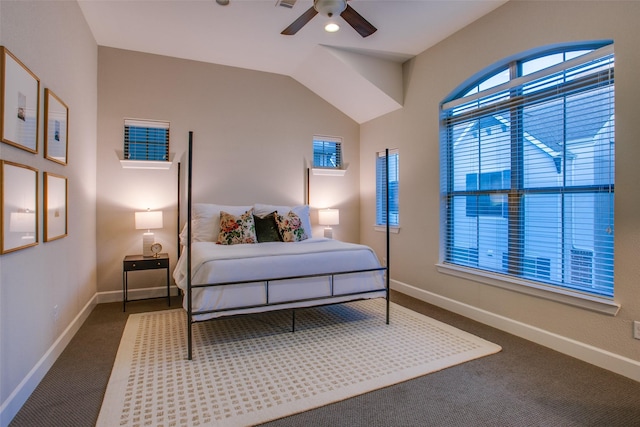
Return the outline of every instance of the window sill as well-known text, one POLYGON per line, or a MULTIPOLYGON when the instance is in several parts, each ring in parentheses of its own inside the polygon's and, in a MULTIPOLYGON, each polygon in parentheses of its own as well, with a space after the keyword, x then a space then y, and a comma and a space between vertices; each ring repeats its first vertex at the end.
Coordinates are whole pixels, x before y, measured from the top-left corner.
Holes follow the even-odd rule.
POLYGON ((130 160, 120 160, 121 165, 123 169, 147 169, 168 170, 172 165, 172 161, 152 161, 130 160))
POLYGON ((448 264, 438 263, 436 266, 439 272, 497 287, 528 295, 553 301, 596 312, 612 316, 616 316, 620 308, 620 305, 611 300, 604 298, 585 294, 568 290, 564 290, 556 288, 539 283, 522 279, 518 279, 489 272, 448 264))
MULTIPOLYGON (((389 229, 390 233, 397 234, 399 234, 400 228, 399 226, 390 226, 389 229)), ((374 230, 380 232, 386 232, 386 226, 382 225, 383 226, 377 225, 375 227, 374 225, 374 230)))
POLYGON ((312 168, 312 171, 313 175, 324 176, 344 176, 346 172, 346 169, 341 169, 321 168, 312 168))

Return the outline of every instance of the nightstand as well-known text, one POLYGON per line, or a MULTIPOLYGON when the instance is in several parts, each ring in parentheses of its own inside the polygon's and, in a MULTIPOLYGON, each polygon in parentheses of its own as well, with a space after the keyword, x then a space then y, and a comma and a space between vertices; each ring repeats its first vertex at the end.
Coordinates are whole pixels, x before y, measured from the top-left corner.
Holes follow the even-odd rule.
POLYGON ((170 307, 170 297, 170 260, 167 253, 161 253, 156 257, 145 257, 141 255, 126 255, 123 261, 123 311, 126 311, 126 304, 128 301, 128 273, 134 271, 138 271, 158 269, 166 269, 167 302, 170 307))

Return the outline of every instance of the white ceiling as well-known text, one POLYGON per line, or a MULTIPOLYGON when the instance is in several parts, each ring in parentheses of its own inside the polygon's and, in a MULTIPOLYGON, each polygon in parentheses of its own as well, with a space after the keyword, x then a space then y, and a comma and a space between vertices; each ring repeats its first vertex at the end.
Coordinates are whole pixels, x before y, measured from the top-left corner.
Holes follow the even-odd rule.
POLYGON ((227 6, 219 6, 215 0, 79 0, 80 6, 98 45, 175 57, 286 75, 293 77, 359 123, 364 122, 402 107, 402 82, 401 63, 425 50, 499 6, 508 0, 351 0, 348 4, 379 30, 367 38, 362 38, 341 18, 334 19, 342 28, 336 33, 326 33, 323 28, 330 18, 318 14, 294 36, 286 36, 279 33, 313 5, 313 0, 297 0, 293 8, 280 7, 278 0, 231 0, 227 6))

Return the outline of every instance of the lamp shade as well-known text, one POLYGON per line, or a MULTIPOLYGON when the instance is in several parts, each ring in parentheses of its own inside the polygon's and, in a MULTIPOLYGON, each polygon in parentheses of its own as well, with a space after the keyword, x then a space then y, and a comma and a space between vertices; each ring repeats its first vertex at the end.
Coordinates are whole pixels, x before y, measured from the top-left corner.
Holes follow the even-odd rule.
POLYGON ((322 209, 318 211, 319 225, 339 225, 339 209, 322 209))
POLYGON ((135 225, 136 229, 157 229, 163 227, 163 216, 162 211, 146 211, 142 212, 135 212, 135 225))

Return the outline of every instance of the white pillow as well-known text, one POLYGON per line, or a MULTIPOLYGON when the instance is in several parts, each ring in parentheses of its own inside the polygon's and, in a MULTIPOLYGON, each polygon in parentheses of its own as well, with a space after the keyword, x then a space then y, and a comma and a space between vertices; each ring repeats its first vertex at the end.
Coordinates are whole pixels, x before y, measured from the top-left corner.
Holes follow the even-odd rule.
POLYGON ((291 207, 287 206, 270 205, 258 203, 254 205, 254 215, 262 217, 275 211, 284 216, 292 211, 301 218, 303 228, 308 237, 312 237, 312 229, 310 219, 310 210, 308 205, 303 205, 291 207))
MULTIPOLYGON (((217 242, 220 229, 220 212, 221 210, 235 216, 239 216, 252 208, 252 206, 234 206, 197 203, 192 205, 192 242, 217 242)), ((186 246, 187 235, 186 222, 180 234, 180 243, 186 246)))

